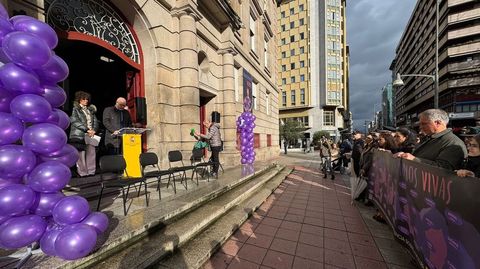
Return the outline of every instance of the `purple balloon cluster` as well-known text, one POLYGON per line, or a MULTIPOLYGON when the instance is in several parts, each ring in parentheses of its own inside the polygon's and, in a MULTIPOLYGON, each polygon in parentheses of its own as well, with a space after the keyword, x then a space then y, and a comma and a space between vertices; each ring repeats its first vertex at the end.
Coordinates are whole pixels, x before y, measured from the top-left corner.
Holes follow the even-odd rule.
POLYGON ((78 196, 65 197, 61 191, 68 183, 71 177, 70 167, 74 165, 78 159, 78 152, 73 146, 68 145, 65 130, 70 124, 68 115, 58 108, 66 102, 66 92, 56 84, 68 76, 69 70, 67 64, 51 50, 58 44, 57 34, 49 25, 30 17, 21 15, 9 18, 5 9, 0 4, 0 187, 0 247, 7 249, 22 248, 38 241, 44 253, 58 256, 65 259, 76 259, 85 256, 91 252, 96 244, 97 234, 104 232, 108 226, 108 219, 105 214, 96 212, 90 213, 89 203, 83 198, 78 196))
POLYGON ((255 160, 255 156, 256 154, 254 150, 254 135, 253 131, 255 127, 255 122, 256 116, 249 111, 244 111, 237 120, 236 125, 237 123, 237 129, 240 133, 241 147, 241 164, 253 164, 255 160))

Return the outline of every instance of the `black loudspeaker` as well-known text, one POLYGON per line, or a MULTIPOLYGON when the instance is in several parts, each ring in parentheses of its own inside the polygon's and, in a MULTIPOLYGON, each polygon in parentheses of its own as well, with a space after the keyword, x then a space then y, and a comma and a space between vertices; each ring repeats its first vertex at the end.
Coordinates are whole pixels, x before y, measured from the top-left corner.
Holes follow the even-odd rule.
POLYGON ((141 125, 146 125, 147 123, 147 108, 146 101, 145 97, 135 97, 135 110, 136 122, 143 124, 141 125))
POLYGON ((211 114, 211 121, 216 123, 220 123, 220 113, 216 111, 213 111, 211 114))

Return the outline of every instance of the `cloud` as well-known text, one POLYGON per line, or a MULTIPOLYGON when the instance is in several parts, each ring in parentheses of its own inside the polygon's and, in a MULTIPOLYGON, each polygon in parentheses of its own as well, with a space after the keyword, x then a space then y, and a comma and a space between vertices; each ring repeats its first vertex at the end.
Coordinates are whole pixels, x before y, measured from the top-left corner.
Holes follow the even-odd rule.
POLYGON ((347 2, 347 41, 350 47, 350 104, 353 115, 355 129, 362 129, 365 120, 372 120, 375 107, 378 111, 381 101, 381 90, 384 85, 391 81, 391 73, 389 67, 395 55, 396 48, 416 3, 416 0, 356 0, 347 2))

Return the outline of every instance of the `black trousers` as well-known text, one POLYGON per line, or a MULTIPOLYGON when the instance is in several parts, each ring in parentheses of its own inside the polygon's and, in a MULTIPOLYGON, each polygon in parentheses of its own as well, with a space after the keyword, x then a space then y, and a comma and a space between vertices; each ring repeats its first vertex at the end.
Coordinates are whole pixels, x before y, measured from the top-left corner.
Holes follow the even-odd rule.
POLYGON ((219 159, 219 152, 220 152, 222 147, 221 146, 217 146, 215 147, 211 147, 211 153, 212 151, 211 159, 213 168, 212 171, 214 173, 218 173, 219 165, 220 164, 219 159))

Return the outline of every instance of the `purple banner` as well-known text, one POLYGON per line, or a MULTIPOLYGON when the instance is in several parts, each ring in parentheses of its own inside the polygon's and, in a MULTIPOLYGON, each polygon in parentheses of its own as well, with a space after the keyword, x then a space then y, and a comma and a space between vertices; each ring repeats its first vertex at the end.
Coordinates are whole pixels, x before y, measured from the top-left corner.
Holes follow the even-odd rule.
POLYGON ((459 178, 453 172, 411 161, 393 158, 390 153, 378 151, 374 155, 373 166, 370 173, 369 189, 375 203, 384 214, 392 227, 397 238, 404 242, 420 264, 426 268, 447 269, 461 269, 480 268, 480 179, 474 178, 459 178))

